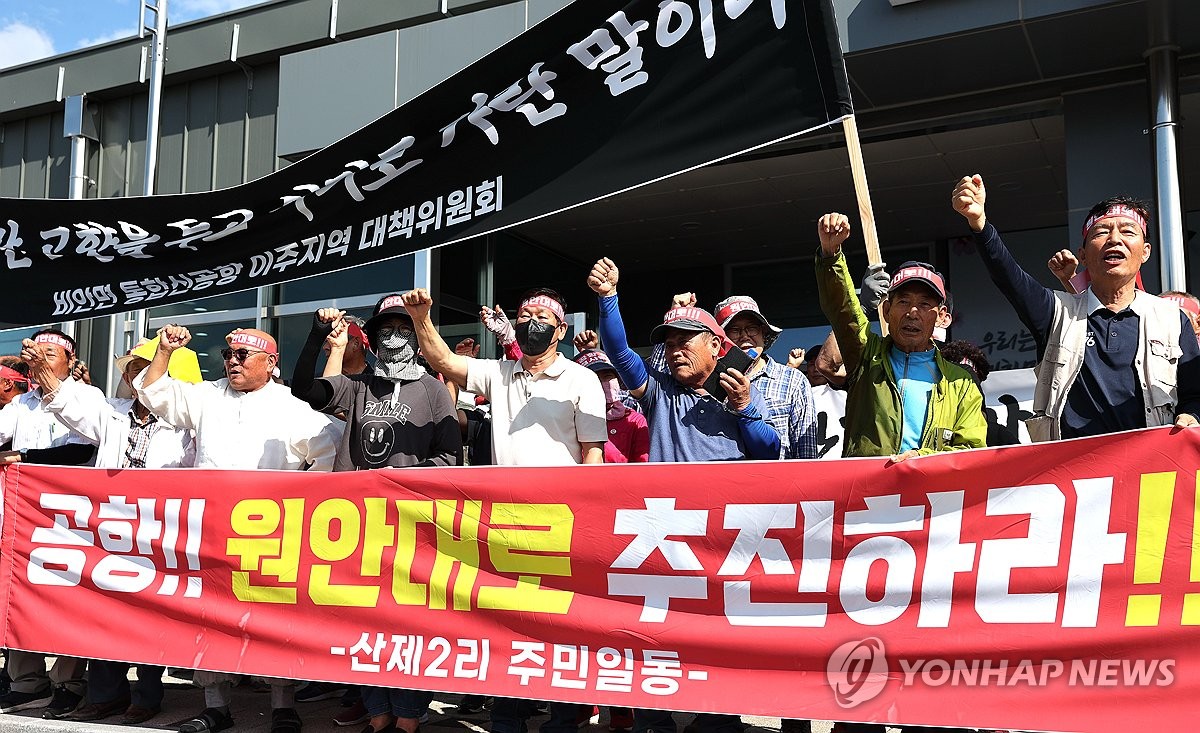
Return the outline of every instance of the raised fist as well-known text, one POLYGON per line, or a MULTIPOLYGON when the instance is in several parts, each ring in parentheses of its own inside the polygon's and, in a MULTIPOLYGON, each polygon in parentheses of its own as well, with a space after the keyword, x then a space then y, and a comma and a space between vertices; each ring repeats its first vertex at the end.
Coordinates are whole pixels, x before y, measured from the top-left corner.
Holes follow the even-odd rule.
POLYGON ((986 196, 986 188, 980 175, 976 174, 959 180, 952 193, 952 205, 955 210, 966 219, 972 230, 978 232, 982 230, 986 222, 985 208, 986 196))
POLYGON ((423 288, 417 288, 406 293, 401 297, 406 310, 415 322, 421 320, 426 320, 433 304, 433 300, 429 292, 423 288))
POLYGON ((593 330, 584 330, 577 334, 573 340, 573 344, 578 352, 599 348, 599 338, 597 332, 593 330))
POLYGON ((827 213, 818 220, 817 231, 823 254, 830 256, 836 255, 841 249, 842 245, 850 235, 852 230, 850 222, 846 215, 838 213, 827 213))
MULTIPOLYGON (((160 353, 170 354, 190 343, 192 337, 189 331, 185 326, 171 325, 165 326, 158 331, 159 342, 157 348, 160 353)), ((242 329, 238 329, 231 333, 236 333, 242 329)))
POLYGON ((588 286, 601 297, 605 297, 616 294, 619 272, 618 268, 612 260, 606 257, 598 260, 591 270, 587 280, 588 286))

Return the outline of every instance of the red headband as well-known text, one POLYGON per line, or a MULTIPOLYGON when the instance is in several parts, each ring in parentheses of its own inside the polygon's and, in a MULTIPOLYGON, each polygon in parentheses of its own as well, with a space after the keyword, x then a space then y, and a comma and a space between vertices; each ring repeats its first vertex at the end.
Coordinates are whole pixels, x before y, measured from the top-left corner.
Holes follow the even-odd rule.
POLYGON ((1178 295, 1161 295, 1162 298, 1173 302, 1183 310, 1196 316, 1200 316, 1200 304, 1193 299, 1178 295))
POLYGON ((1083 225, 1082 234, 1085 240, 1091 228, 1098 222, 1104 219, 1112 217, 1126 217, 1135 221, 1140 226, 1144 238, 1146 235, 1147 227, 1145 219, 1142 215, 1135 210, 1129 207, 1121 205, 1114 205, 1105 211, 1088 218, 1083 225))
POLYGON ((762 315, 755 301, 747 297, 736 297, 726 300, 724 306, 717 311, 716 316, 716 320, 720 323, 724 323, 734 315, 742 311, 747 310, 756 313, 761 317, 762 315))
POLYGON ((51 344, 58 345, 70 354, 74 354, 74 348, 70 341, 63 337, 56 334, 48 333, 43 333, 34 337, 33 342, 43 344, 51 344))
POLYGON ((560 322, 565 322, 565 314, 561 304, 552 298, 544 295, 539 295, 530 298, 522 302, 517 312, 531 306, 545 308, 553 312, 558 318, 560 322))
POLYGON ((277 351, 273 343, 262 337, 243 332, 233 334, 228 338, 228 342, 231 347, 244 346, 255 348, 270 354, 277 354, 277 351))
POLYGON ((14 382, 21 382, 28 383, 29 379, 24 375, 9 366, 4 365, 0 365, 0 378, 7 379, 14 382))
POLYGON ((348 336, 352 339, 359 341, 363 347, 369 349, 369 341, 366 335, 361 328, 361 327, 354 323, 350 323, 347 328, 348 336))

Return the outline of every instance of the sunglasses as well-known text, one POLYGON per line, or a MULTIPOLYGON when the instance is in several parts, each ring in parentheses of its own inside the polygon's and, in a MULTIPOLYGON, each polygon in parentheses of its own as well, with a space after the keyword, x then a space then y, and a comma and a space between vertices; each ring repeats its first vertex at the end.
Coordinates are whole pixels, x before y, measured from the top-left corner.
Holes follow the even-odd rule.
POLYGON ((245 362, 250 356, 269 352, 258 350, 252 350, 244 348, 233 349, 228 348, 221 350, 220 354, 225 361, 231 361, 235 355, 239 362, 245 362))

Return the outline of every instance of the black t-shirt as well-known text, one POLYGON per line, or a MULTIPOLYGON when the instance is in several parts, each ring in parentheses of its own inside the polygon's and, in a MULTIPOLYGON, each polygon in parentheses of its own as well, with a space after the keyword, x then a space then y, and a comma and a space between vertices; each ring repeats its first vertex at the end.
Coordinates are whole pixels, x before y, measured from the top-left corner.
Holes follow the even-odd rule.
POLYGON ((345 412, 347 424, 334 464, 334 471, 413 466, 449 466, 462 464, 462 440, 455 409, 445 385, 425 374, 415 381, 401 381, 399 392, 393 395, 395 383, 371 374, 323 378, 333 389, 332 399, 321 411, 331 414, 345 412))

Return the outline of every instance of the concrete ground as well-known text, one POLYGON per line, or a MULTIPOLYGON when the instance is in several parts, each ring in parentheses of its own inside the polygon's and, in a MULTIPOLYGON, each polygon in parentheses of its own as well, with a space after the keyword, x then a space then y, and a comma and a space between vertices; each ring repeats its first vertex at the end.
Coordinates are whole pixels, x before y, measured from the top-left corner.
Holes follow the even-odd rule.
MULTIPOLYGON (((114 724, 119 715, 105 721, 83 723, 63 720, 42 720, 40 708, 0 715, 0 733, 61 733, 83 731, 90 733, 132 733, 149 730, 175 730, 179 724, 199 713, 204 708, 202 692, 187 680, 167 675, 164 679, 166 693, 162 713, 140 726, 123 726, 114 724)), ((243 684, 235 688, 231 710, 235 723, 228 733, 270 733, 269 695, 264 688, 243 684)), ((458 695, 439 695, 431 706, 429 721, 421 725, 421 733, 488 733, 488 714, 462 715, 457 712, 458 695)), ((365 724, 343 727, 336 726, 332 718, 344 710, 339 697, 326 700, 298 703, 297 708, 303 720, 305 733, 361 733, 365 724)), ((779 733, 780 719, 746 716, 747 733, 779 733)), ((599 721, 581 728, 581 733, 608 733, 607 709, 601 708, 599 721)), ((829 733, 832 723, 813 722, 812 733, 829 733)), ((536 733, 545 716, 530 718, 529 725, 531 733, 536 733)), ((692 715, 679 713, 675 716, 681 732, 692 715)), ((898 733, 898 729, 889 729, 889 733, 898 733)))

